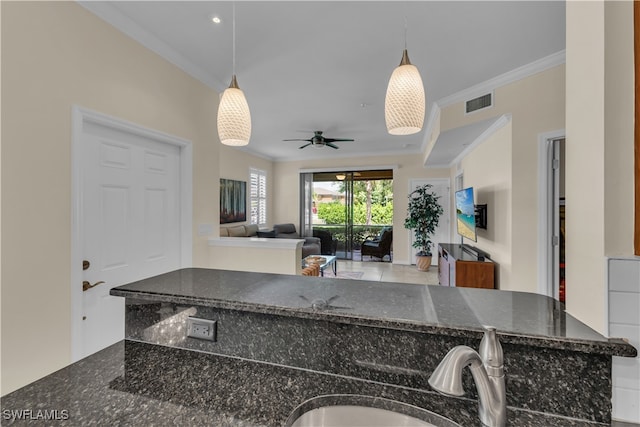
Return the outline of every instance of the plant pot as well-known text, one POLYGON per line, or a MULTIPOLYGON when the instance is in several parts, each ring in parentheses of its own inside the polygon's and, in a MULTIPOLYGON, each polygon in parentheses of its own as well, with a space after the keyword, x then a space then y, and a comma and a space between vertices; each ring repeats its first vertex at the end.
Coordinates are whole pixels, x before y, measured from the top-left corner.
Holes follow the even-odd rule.
POLYGON ((418 270, 421 271, 428 271, 431 264, 432 258, 431 254, 428 256, 416 256, 416 265, 418 270))

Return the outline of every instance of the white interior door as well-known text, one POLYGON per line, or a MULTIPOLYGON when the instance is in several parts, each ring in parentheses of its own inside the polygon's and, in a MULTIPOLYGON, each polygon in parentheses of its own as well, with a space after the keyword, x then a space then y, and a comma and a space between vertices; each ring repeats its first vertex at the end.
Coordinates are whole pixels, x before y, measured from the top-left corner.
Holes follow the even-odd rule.
POLYGON ((91 264, 83 272, 82 282, 91 286, 82 292, 81 358, 123 339, 124 335, 124 298, 109 296, 111 287, 181 268, 180 147, 93 123, 84 123, 80 139, 81 209, 80 241, 82 258, 91 264))
MULTIPOLYGON (((443 209, 443 213, 439 220, 439 223, 434 234, 431 239, 434 245, 432 249, 433 256, 432 259, 432 265, 437 265, 438 261, 437 254, 437 248, 439 243, 450 243, 450 179, 411 179, 409 193, 423 185, 428 184, 432 185, 431 191, 440 197, 438 200, 443 209)), ((415 255, 418 250, 411 246, 411 263, 415 263, 415 255)), ((412 246, 414 241, 413 230, 411 230, 411 238, 410 242, 412 246)))

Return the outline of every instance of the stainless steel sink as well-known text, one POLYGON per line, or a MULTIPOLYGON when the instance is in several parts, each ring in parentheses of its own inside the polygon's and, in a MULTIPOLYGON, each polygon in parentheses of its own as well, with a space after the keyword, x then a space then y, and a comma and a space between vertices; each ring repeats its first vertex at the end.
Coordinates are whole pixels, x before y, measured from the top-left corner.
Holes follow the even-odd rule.
POLYGON ((376 397, 357 395, 338 394, 314 397, 299 405, 291 414, 285 423, 286 427, 353 427, 357 426, 378 427, 387 427, 391 426, 404 427, 461 427, 457 423, 432 412, 415 406, 392 400, 376 397))

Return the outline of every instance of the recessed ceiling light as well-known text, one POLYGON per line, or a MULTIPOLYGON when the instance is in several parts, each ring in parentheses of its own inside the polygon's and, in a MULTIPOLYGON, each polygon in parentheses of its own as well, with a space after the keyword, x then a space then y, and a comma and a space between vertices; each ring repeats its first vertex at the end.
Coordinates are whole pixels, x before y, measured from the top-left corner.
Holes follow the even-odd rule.
POLYGON ((213 16, 211 19, 213 23, 218 24, 222 21, 221 20, 218 16, 213 16))

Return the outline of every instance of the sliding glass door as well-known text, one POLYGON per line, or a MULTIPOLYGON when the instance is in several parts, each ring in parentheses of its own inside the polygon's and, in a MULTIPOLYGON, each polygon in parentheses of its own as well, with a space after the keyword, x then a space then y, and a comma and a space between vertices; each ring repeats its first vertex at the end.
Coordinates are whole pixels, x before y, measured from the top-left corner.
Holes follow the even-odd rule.
POLYGON ((393 210, 392 170, 353 171, 301 173, 300 193, 301 230, 307 230, 307 234, 322 238, 322 255, 335 255, 341 259, 361 259, 360 252, 361 243, 366 237, 375 236, 384 227, 391 227, 393 210))
POLYGON ((312 226, 315 206, 313 199, 314 194, 313 189, 313 173, 300 173, 300 205, 299 209, 300 215, 300 236, 312 236, 312 226))
POLYGON ((342 250, 337 251, 338 258, 353 260, 353 254, 354 241, 353 230, 353 178, 354 174, 351 172, 345 172, 345 178, 342 182, 341 189, 344 195, 344 224, 340 224, 343 228, 344 237, 342 250))

